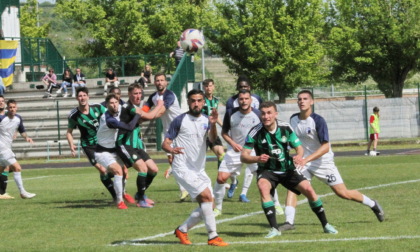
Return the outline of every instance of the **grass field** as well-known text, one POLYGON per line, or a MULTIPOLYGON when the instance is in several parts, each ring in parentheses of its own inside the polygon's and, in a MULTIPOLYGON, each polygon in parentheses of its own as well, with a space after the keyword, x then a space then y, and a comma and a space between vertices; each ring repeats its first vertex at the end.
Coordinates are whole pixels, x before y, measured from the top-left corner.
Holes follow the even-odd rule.
MULTIPOLYGON (((174 229, 186 219, 197 203, 188 202, 180 203, 178 199, 178 191, 174 179, 164 179, 161 172, 148 192, 148 196, 156 201, 156 206, 151 209, 141 209, 129 204, 129 210, 119 210, 111 204, 110 197, 99 181, 97 172, 91 167, 84 168, 54 169, 29 169, 23 171, 24 185, 28 191, 38 193, 36 198, 28 200, 17 199, 0 201, 2 213, 0 251, 191 251, 206 251, 223 249, 206 246, 207 237, 205 229, 202 225, 189 232, 193 246, 180 245, 172 233, 174 229)), ((234 251, 390 251, 420 251, 420 217, 418 213, 420 208, 418 197, 420 179, 419 155, 396 155, 392 156, 336 158, 336 162, 346 183, 348 188, 358 189, 363 193, 380 202, 386 213, 386 220, 382 223, 378 222, 372 211, 363 205, 340 199, 332 194, 330 189, 317 181, 313 182, 314 188, 322 198, 329 222, 337 228, 339 234, 333 235, 324 234, 318 221, 306 203, 301 202, 297 209, 296 222, 296 230, 285 232, 279 237, 270 240, 264 239, 269 227, 260 205, 256 185, 252 186, 249 193, 250 203, 246 204, 238 202, 238 190, 233 199, 225 200, 223 213, 217 220, 221 222, 217 226, 219 234, 224 240, 232 244, 223 250, 234 251)), ((135 174, 131 169, 127 187, 128 192, 135 193, 135 174)), ((9 178, 8 193, 14 196, 19 196, 12 174, 9 178)), ((213 179, 216 175, 216 163, 211 161, 208 165, 208 173, 213 179)), ((281 187, 279 194, 282 202, 286 191, 281 187)), ((284 216, 277 216, 279 224, 284 221, 284 216)), ((161 171, 165 170, 168 165, 160 165, 161 171)))

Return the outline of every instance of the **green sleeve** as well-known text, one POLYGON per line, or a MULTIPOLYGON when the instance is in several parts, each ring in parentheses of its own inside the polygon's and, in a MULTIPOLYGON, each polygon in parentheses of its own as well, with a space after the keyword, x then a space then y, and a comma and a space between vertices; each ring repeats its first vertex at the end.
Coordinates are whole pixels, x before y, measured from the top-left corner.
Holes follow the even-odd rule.
POLYGON ((300 139, 297 136, 294 131, 292 131, 289 136, 289 142, 292 147, 295 148, 301 145, 300 139))
POLYGON ((243 147, 247 149, 253 149, 255 144, 255 139, 249 135, 247 135, 245 141, 245 145, 243 147))
POLYGON ((76 123, 73 119, 69 118, 68 119, 68 128, 75 129, 77 128, 77 121, 76 123))

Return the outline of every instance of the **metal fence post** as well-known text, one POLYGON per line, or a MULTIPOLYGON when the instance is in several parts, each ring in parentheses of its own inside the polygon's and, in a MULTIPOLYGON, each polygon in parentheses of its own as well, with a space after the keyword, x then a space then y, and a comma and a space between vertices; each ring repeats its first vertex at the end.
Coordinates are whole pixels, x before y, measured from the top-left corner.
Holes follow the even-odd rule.
POLYGON ((366 141, 369 141, 369 130, 368 119, 369 121, 368 116, 369 118, 368 112, 367 95, 367 89, 365 84, 364 89, 364 113, 366 117, 365 118, 365 127, 366 137, 366 141))
POLYGON ((60 156, 61 154, 61 146, 60 139, 61 141, 60 137, 61 133, 60 135, 60 122, 59 107, 59 100, 56 101, 57 117, 57 122, 58 138, 59 154, 60 156))

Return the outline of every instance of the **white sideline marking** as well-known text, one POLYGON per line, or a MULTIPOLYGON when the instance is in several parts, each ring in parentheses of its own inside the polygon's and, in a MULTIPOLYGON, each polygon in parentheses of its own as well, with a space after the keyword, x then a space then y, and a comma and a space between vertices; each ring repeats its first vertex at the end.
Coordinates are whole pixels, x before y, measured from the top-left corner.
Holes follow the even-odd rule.
MULTIPOLYGON (((163 233, 152 236, 130 240, 118 242, 110 245, 112 246, 131 245, 169 245, 167 244, 161 243, 138 244, 139 242, 153 239, 163 237, 170 235, 174 235, 172 230, 171 232, 163 233)), ((404 184, 420 182, 420 178, 416 180, 403 181, 380 185, 360 188, 354 190, 369 190, 397 185, 404 184)), ((241 215, 231 218, 222 219, 216 221, 217 224, 236 220, 252 216, 263 213, 263 211, 259 211, 250 213, 241 215)), ((364 240, 363 239, 369 240, 369 237, 355 238, 333 239, 326 239, 329 241, 334 241, 358 239, 364 240)), ((322 195, 318 195, 320 198, 335 195, 335 193, 331 192, 333 193, 329 193, 322 195)), ((307 202, 307 199, 304 199, 297 202, 298 205, 300 205, 307 202)), ((192 228, 191 230, 198 228, 204 227, 206 224, 201 224, 192 228)), ((415 237, 411 239, 420 238, 420 236, 396 236, 398 237, 415 237)), ((303 242, 304 240, 298 241, 287 241, 290 242, 303 242)), ((310 242, 317 241, 324 241, 322 240, 309 240, 310 242)), ((387 239, 385 238, 377 237, 376 239, 387 239)), ((243 244, 248 242, 237 242, 243 244)), ((280 241, 277 243, 286 242, 284 241, 280 241)), ((235 244, 235 242, 231 242, 230 244, 235 244)), ((396 239, 402 239, 400 238, 393 238, 396 239)), ((257 244, 254 242, 251 244, 257 244)), ((406 238, 404 239, 408 239, 410 238, 406 238)))
MULTIPOLYGON (((380 237, 361 237, 333 239, 324 239, 302 240, 281 240, 251 241, 247 241, 227 242, 231 245, 238 244, 242 245, 247 244, 275 244, 298 243, 303 243, 326 242, 336 242, 359 241, 383 240, 391 240, 414 239, 420 239, 420 236, 384 236, 380 237)), ((139 246, 161 246, 179 244, 179 242, 175 242, 173 243, 133 243, 128 245, 139 246)), ((208 245, 207 243, 195 243, 189 246, 199 246, 208 245)), ((122 244, 114 244, 114 246, 119 245, 124 245, 122 244)))
POLYGON ((52 175, 50 176, 43 176, 37 177, 27 178, 21 179, 25 181, 27 180, 40 179, 41 179, 49 177, 53 177, 57 175, 52 175))

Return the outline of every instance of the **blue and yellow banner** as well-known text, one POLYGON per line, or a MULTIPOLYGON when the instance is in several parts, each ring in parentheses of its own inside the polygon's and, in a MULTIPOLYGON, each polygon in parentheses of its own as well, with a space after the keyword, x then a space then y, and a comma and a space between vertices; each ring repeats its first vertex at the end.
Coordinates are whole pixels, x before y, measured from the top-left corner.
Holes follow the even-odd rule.
POLYGON ((13 81, 14 71, 14 64, 16 56, 18 45, 18 41, 10 41, 0 40, 0 76, 2 77, 4 85, 7 86, 11 85, 13 81))

